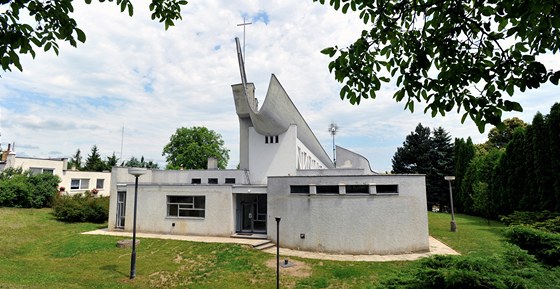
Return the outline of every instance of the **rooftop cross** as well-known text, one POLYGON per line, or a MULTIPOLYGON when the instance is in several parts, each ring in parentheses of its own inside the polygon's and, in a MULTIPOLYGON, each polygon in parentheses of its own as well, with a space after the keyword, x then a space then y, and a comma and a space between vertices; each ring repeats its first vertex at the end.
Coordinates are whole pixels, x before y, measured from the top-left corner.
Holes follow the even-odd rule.
POLYGON ((245 32, 246 28, 245 27, 252 24, 252 22, 246 22, 246 16, 243 16, 243 23, 239 24, 236 25, 239 26, 243 26, 243 56, 245 56, 245 32))

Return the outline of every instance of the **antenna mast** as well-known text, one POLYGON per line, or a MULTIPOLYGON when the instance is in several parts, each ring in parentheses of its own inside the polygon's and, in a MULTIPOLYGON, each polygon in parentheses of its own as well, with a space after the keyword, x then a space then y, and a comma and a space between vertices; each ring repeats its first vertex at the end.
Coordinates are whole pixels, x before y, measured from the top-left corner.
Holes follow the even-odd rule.
POLYGON ((336 169, 336 153, 335 140, 335 136, 339 128, 334 122, 331 122, 328 129, 329 133, 332 135, 333 149, 333 162, 336 169))

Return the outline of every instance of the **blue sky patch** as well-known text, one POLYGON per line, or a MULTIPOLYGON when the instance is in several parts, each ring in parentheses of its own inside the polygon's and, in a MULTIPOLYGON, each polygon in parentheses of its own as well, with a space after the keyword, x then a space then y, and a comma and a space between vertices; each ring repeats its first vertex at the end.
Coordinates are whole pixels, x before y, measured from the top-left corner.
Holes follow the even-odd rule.
POLYGON ((266 24, 268 24, 270 20, 267 12, 263 10, 261 10, 256 14, 252 16, 252 21, 253 23, 262 22, 266 24))

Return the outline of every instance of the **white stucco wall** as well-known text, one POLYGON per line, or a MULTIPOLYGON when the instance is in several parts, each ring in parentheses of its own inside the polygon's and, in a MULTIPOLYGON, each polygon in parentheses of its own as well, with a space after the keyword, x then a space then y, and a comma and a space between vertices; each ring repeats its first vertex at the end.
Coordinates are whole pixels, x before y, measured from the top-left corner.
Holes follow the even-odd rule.
POLYGON ((98 191, 98 196, 110 196, 111 172, 101 172, 79 171, 65 170, 62 175, 58 175, 62 178, 59 186, 64 187, 66 193, 71 194, 83 193, 87 190, 92 191, 90 190, 97 189, 98 191), (85 179, 89 180, 88 188, 83 189, 71 189, 71 179, 85 179), (97 180, 103 180, 103 188, 97 188, 97 180))
MULTIPOLYGON (((243 185, 247 179, 244 171, 236 170, 147 170, 145 175, 139 177, 137 220, 137 230, 143 232, 185 235, 229 236, 234 233, 234 218, 232 184, 225 184, 225 178, 236 178, 236 184, 243 185), (189 218, 167 217, 167 196, 205 196, 205 218, 189 218), (208 178, 218 178, 218 185, 208 184, 208 178), (192 178, 201 178, 201 184, 191 185, 192 178)), ((114 167, 112 171, 111 196, 108 228, 113 231, 116 227, 117 201, 117 191, 126 191, 126 208, 125 231, 132 231, 133 221, 134 195, 134 186, 135 178, 128 173, 128 168, 114 167)))
MULTIPOLYGON (((234 233, 231 186, 156 186, 139 184, 138 195, 139 195, 137 213, 137 231, 181 235, 225 236, 229 236, 234 233), (167 196, 205 196, 205 217, 201 218, 167 217, 167 196)), ((125 231, 131 231, 133 223, 134 193, 134 184, 129 184, 127 188, 125 231)))
POLYGON ((250 180, 252 184, 266 184, 267 180, 267 176, 273 176, 294 175, 296 171, 296 156, 293 151, 296 151, 297 127, 292 124, 284 134, 279 135, 279 143, 265 143, 265 136, 259 134, 253 128, 249 128, 249 145, 250 149, 249 160, 249 164, 250 180))
POLYGON ((39 159, 33 158, 15 157, 13 165, 14 168, 20 168, 20 167, 24 170, 28 170, 32 168, 54 169, 54 174, 61 176, 62 174, 65 162, 61 159, 39 159))
MULTIPOLYGON (((425 183, 425 176, 414 176, 384 175, 382 176, 341 176, 303 177, 270 177, 268 188, 268 224, 275 224, 275 217, 281 217, 280 230, 280 245, 287 248, 345 254, 396 254, 429 250, 425 183), (399 195, 374 195, 342 194, 338 195, 306 194, 290 194, 290 185, 299 185, 373 184, 399 184, 399 195), (300 238, 300 234, 305 234, 305 238, 300 238)), ((268 235, 272 240, 276 240, 276 229, 269 228, 268 235)))

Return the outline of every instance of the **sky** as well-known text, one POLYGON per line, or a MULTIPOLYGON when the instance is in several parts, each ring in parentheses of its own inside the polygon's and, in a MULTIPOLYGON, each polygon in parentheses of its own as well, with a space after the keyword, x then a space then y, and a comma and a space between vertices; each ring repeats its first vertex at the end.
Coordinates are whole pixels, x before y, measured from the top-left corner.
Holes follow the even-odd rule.
MULTIPOLYGON (((183 19, 166 31, 161 23, 150 20, 148 5, 136 0, 134 17, 121 12, 115 4, 94 2, 89 6, 77 0, 73 16, 87 37, 86 43, 74 48, 62 42, 59 54, 39 51, 34 59, 27 55, 22 57, 23 72, 0 72, 0 143, 5 150, 8 143, 14 143, 17 156, 48 158, 71 157, 79 148, 85 158, 95 144, 103 157, 114 155, 125 160, 133 156, 156 162, 163 168, 166 160, 161 151, 178 127, 205 126, 221 134, 230 153, 229 168, 235 168, 239 162, 239 128, 230 85, 241 83, 234 38, 239 37, 243 43, 243 17, 253 24, 245 26, 245 64, 248 81, 255 83, 257 99, 263 103, 271 74, 275 74, 329 155, 332 155, 332 138, 327 129, 332 122, 340 126, 334 143, 368 157, 373 170, 383 172, 391 170, 391 160, 396 150, 419 123, 432 128, 442 126, 453 138, 470 136, 475 143, 485 142, 490 126, 482 135, 470 119, 461 124, 461 115, 451 113, 433 118, 417 106, 414 115, 392 99, 396 86, 386 86, 375 100, 363 100, 359 107, 339 98, 340 85, 328 71, 329 57, 319 53, 324 48, 332 46, 346 47, 355 40, 366 27, 354 13, 345 14, 311 1, 290 0, 280 1, 253 0, 249 1, 190 1, 182 10, 183 19)), ((554 103, 560 101, 559 87, 547 84, 539 89, 515 94, 512 100, 520 102, 525 112, 505 113, 503 118, 518 117, 529 123, 537 111, 547 114, 554 103)), ((556 69, 560 69, 560 55, 546 55, 543 60, 556 69)))

